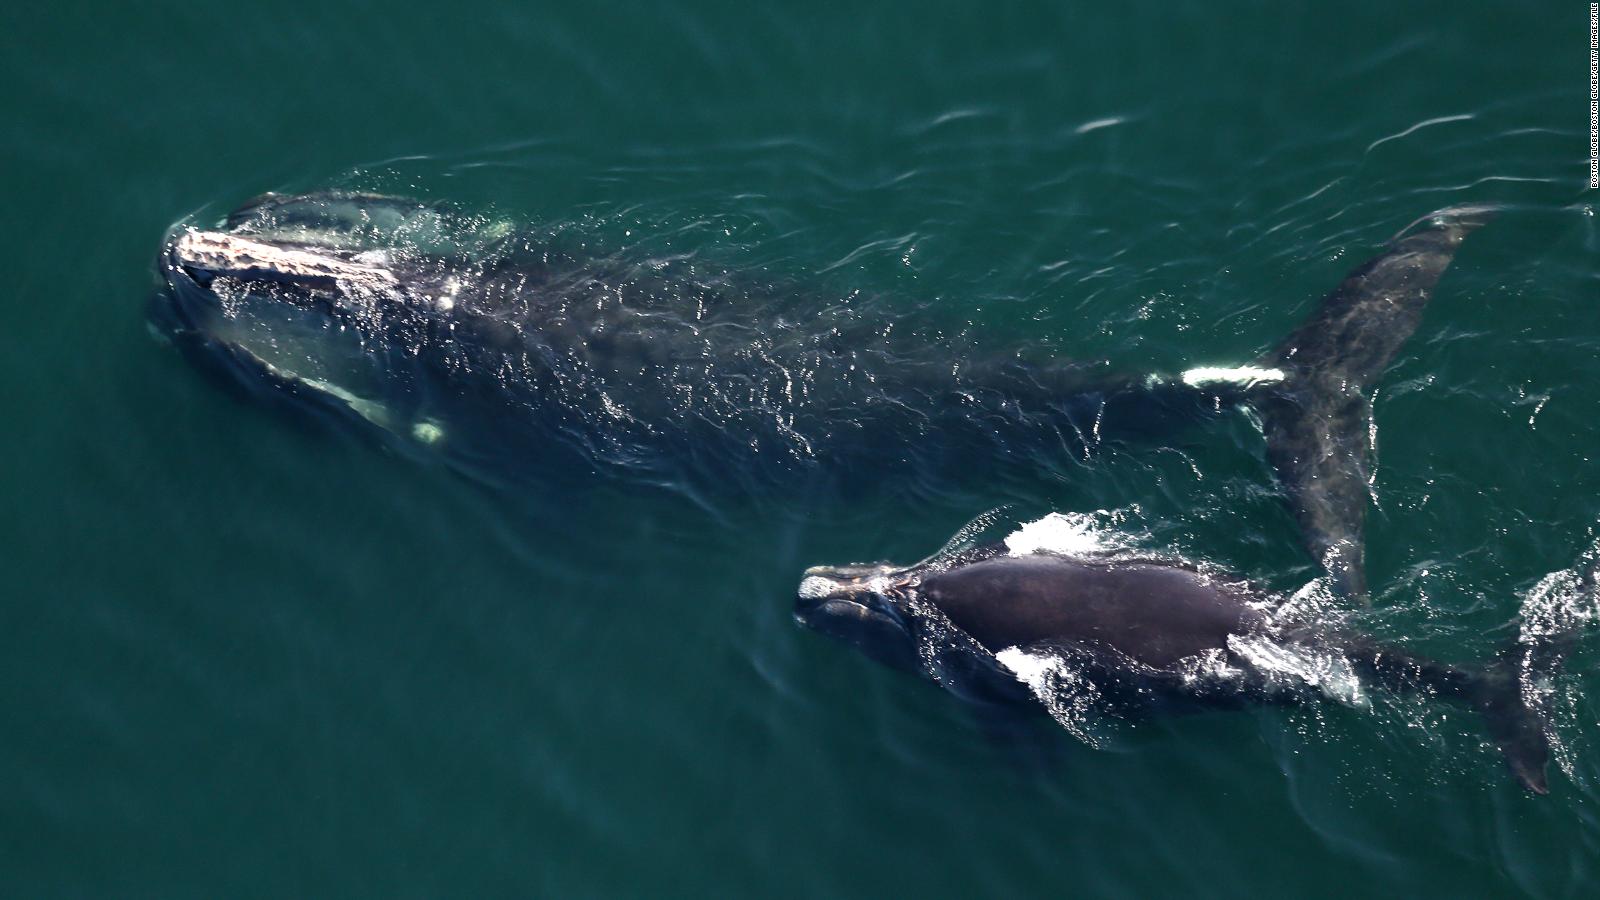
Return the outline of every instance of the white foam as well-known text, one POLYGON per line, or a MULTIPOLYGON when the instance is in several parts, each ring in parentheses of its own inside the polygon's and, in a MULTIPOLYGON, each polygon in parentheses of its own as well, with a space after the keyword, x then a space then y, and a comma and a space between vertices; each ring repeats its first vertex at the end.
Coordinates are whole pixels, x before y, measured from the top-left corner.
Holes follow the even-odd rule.
POLYGON ((1183 382, 1191 386, 1219 383, 1237 384, 1246 386, 1263 383, 1272 383, 1284 380, 1285 374, 1282 369, 1248 366, 1238 367, 1199 367, 1186 370, 1180 377, 1183 382))
POLYGON ((1362 707, 1369 705, 1366 691, 1349 660, 1337 653, 1316 653, 1307 648, 1279 642, 1268 637, 1230 635, 1227 640, 1228 648, 1259 671, 1286 681, 1290 684, 1299 683, 1318 689, 1330 699, 1349 706, 1362 707))
POLYGON ((1038 520, 1024 524, 1006 538, 1004 542, 1011 556, 1022 556, 1045 552, 1069 556, 1087 556, 1116 549, 1123 544, 1111 533, 1099 528, 1093 517, 1086 514, 1069 514, 1051 513, 1038 520))
POLYGON ((996 660, 1015 675, 1018 680, 1036 691, 1042 687, 1047 676, 1061 668, 1061 661, 1049 655, 1035 655, 1013 646, 1002 650, 995 655, 996 660))
MULTIPOLYGON (((1600 551, 1599 545, 1589 551, 1577 566, 1545 575, 1522 600, 1519 641, 1530 650, 1542 647, 1559 652, 1562 644, 1591 629, 1600 618, 1600 595, 1587 571, 1600 563, 1596 558, 1600 551)), ((1563 772, 1572 777, 1585 748, 1584 720, 1578 687, 1575 679, 1558 677, 1554 672, 1535 670, 1532 654, 1524 654, 1519 676, 1519 690, 1526 705, 1541 712, 1547 720, 1546 736, 1550 743, 1552 757, 1563 772)))
POLYGON ((1243 671, 1229 664, 1227 653, 1219 648, 1212 648, 1179 660, 1176 666, 1177 672, 1184 684, 1192 687, 1216 684, 1237 682, 1244 676, 1243 671))
POLYGON ((1600 598, 1594 591, 1586 590, 1580 570, 1576 568, 1551 573, 1543 577, 1527 594, 1522 603, 1521 616, 1520 641, 1530 644, 1576 632, 1600 619, 1600 598))
POLYGON ((1088 745, 1097 747, 1101 743, 1091 726, 1100 696, 1099 688, 1071 660, 1049 653, 1031 653, 1013 645, 995 654, 995 659, 1008 670, 1038 698, 1052 717, 1071 734, 1088 745))
POLYGON ((1314 628, 1320 631, 1337 630, 1343 623, 1349 612, 1348 607, 1333 590, 1330 577, 1324 576, 1309 581, 1280 603, 1261 607, 1276 630, 1289 631, 1299 628, 1314 628))
POLYGON ((445 280, 443 292, 435 300, 437 307, 442 311, 448 312, 454 308, 460 286, 459 280, 454 277, 450 277, 445 280))

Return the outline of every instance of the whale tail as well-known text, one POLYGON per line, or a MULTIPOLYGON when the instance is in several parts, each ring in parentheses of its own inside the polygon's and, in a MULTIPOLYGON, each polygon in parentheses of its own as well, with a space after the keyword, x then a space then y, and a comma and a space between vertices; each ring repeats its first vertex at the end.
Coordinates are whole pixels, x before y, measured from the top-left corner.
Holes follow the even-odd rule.
POLYGON ((1305 545, 1331 575, 1334 587, 1341 595, 1366 602, 1363 533, 1371 480, 1370 463, 1374 435, 1368 391, 1418 325, 1439 280, 1466 236, 1493 218, 1497 209, 1487 206, 1456 206, 1437 211, 1413 223, 1391 240, 1383 252, 1350 272, 1298 329, 1248 371, 1270 374, 1250 385, 1243 402, 1257 411, 1265 434, 1267 456, 1297 517, 1305 545))
POLYGON ((1474 678, 1466 698, 1484 719, 1490 737, 1515 778, 1528 790, 1541 795, 1549 793, 1547 771, 1551 750, 1549 716, 1530 698, 1534 684, 1555 675, 1566 648, 1520 645, 1504 650, 1493 663, 1474 678))
POLYGON ((1555 736, 1550 707, 1552 692, 1550 682, 1557 677, 1584 630, 1600 616, 1600 546, 1591 549, 1577 566, 1548 575, 1523 599, 1519 642, 1503 650, 1489 666, 1470 678, 1463 695, 1481 713, 1490 736, 1517 780, 1533 793, 1548 794, 1547 768, 1555 736))
POLYGON ((1424 690, 1475 709, 1483 719, 1489 735, 1519 783, 1537 794, 1549 793, 1546 772, 1550 751, 1548 715, 1534 701, 1537 685, 1555 674, 1565 648, 1520 643, 1501 652, 1490 664, 1480 669, 1465 668, 1413 655, 1392 646, 1360 643, 1346 650, 1350 659, 1392 691, 1404 692, 1424 690))

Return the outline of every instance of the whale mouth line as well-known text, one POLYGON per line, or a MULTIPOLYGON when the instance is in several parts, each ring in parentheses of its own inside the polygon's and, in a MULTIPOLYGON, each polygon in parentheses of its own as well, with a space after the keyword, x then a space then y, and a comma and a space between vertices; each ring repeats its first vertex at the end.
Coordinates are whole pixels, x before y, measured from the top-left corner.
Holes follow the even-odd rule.
POLYGON ((794 614, 797 621, 804 626, 827 631, 829 622, 844 619, 860 623, 873 623, 889 626, 903 633, 909 634, 910 630, 905 619, 892 604, 863 602, 852 597, 835 595, 817 600, 810 604, 803 602, 794 614))
POLYGON ((878 612, 872 606, 850 597, 834 596, 825 599, 819 604, 819 608, 834 607, 844 607, 859 610, 859 615, 870 615, 878 612))

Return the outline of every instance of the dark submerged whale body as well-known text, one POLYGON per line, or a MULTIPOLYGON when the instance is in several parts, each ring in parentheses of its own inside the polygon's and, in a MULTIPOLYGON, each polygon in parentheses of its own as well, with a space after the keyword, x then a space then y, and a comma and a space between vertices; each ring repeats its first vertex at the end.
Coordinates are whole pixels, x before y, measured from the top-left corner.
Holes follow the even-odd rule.
POLYGON ((191 356, 259 394, 372 427, 402 449, 437 452, 458 468, 491 483, 550 482, 601 468, 619 470, 648 483, 759 492, 778 484, 935 484, 1008 465, 1032 472, 1083 454, 1103 440, 1150 438, 1241 403, 1259 409, 1270 459, 1313 551, 1350 595, 1365 595, 1361 555, 1370 417, 1365 391, 1406 339, 1463 236, 1487 218, 1482 209, 1441 210, 1346 279, 1301 329, 1253 368, 1191 370, 1178 376, 1107 376, 1104 365, 1029 360, 983 347, 977 339, 918 328, 913 318, 777 281, 762 283, 689 260, 598 255, 439 205, 366 193, 259 197, 212 230, 174 228, 158 262, 164 284, 152 316, 191 356))
POLYGON ((916 317, 903 310, 865 311, 857 297, 824 296, 778 279, 766 282, 685 259, 598 256, 439 205, 377 195, 329 193, 289 197, 265 196, 232 213, 215 230, 173 229, 157 262, 164 285, 151 316, 193 359, 257 393, 375 429, 396 447, 437 453, 472 476, 495 483, 543 482, 597 469, 619 471, 648 482, 759 491, 784 484, 815 488, 821 479, 879 482, 888 469, 932 481, 978 460, 986 466, 1074 456, 1098 423, 1141 425, 1207 406, 1209 394, 1180 383, 1151 390, 1141 377, 1106 378, 1100 365, 1032 364, 956 337, 918 332, 916 317))
MULTIPOLYGON (((1513 774, 1528 790, 1546 794, 1549 747, 1544 718, 1524 693, 1534 681, 1552 675, 1567 644, 1561 639, 1519 645, 1485 667, 1464 667, 1432 661, 1364 636, 1278 614, 1284 600, 1235 577, 1179 560, 1125 552, 1076 556, 1034 550, 1019 554, 999 544, 952 552, 906 568, 887 564, 813 567, 805 572, 794 610, 800 623, 850 644, 880 662, 929 677, 966 699, 987 706, 1043 708, 1081 737, 1080 725, 1060 715, 1061 705, 1124 713, 1174 712, 1199 707, 1307 701, 1318 681, 1348 679, 1342 690, 1360 697, 1362 681, 1396 692, 1422 692, 1477 709, 1513 774), (1319 673, 1309 680, 1286 677, 1300 671, 1319 673)), ((1582 591, 1594 597, 1594 566, 1583 575, 1582 591)))

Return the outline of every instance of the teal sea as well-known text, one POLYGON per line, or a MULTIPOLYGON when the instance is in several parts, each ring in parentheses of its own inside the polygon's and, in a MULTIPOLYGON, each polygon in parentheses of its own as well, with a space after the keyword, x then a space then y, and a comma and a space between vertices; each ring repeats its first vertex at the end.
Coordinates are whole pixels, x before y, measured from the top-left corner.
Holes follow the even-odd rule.
POLYGON ((1417 332, 1376 387, 1378 449, 1367 543, 1375 602, 1362 627, 1440 659, 1483 660, 1517 637, 1524 616, 1600 537, 1600 228, 1587 182, 1588 4, 1017 3, 105 4, 67 2, 10 8, 0 38, 3 304, 0 371, 0 894, 14 897, 589 896, 1595 897, 1600 885, 1600 630, 1580 636, 1556 685, 1551 795, 1525 794, 1504 770, 1476 717, 1450 705, 1306 703, 1129 722, 1093 747, 1042 717, 1029 733, 1000 742, 950 694, 795 625, 791 608, 800 573, 811 564, 926 557, 977 515, 1023 523, 1052 512, 1091 515, 1145 541, 1292 593, 1316 578, 1247 416, 1148 445, 974 470, 956 483, 887 484, 843 496, 799 490, 703 497, 576 470, 541 473, 559 492, 494 486, 240 396, 197 371, 146 327, 157 249, 175 222, 209 221, 260 192, 348 188, 448 200, 527 226, 575 229, 618 253, 668 254, 915 314, 932 335, 1156 371, 1247 362, 1275 346, 1347 272, 1418 216, 1454 203, 1496 203, 1505 211, 1463 246, 1417 332))

